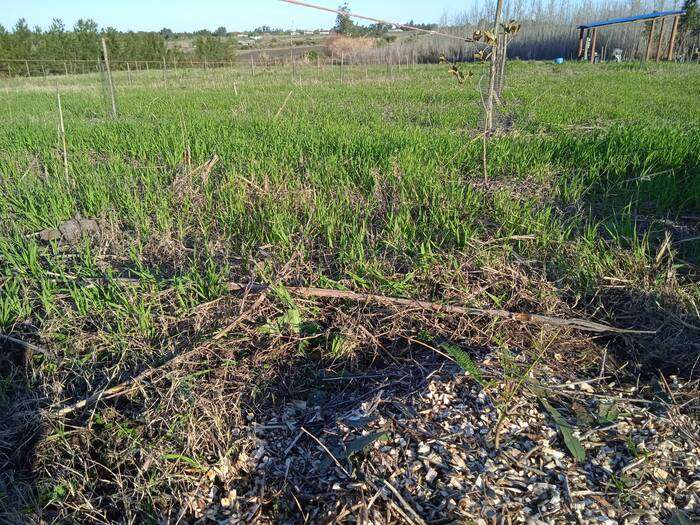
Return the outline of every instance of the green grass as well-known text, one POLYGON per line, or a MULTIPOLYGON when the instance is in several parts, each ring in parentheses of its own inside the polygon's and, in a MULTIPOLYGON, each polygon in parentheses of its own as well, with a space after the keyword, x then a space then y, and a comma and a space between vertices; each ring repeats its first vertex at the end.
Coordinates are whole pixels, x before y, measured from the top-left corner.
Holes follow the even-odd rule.
MULTIPOLYGON (((60 79, 70 159, 69 181, 63 175, 56 129, 57 115, 53 81, 10 79, 0 106, 0 163, 4 198, 0 203, 0 250, 6 294, 20 278, 24 284, 4 300, 3 326, 52 315, 38 300, 48 272, 85 276, 146 274, 156 280, 215 272, 225 279, 249 272, 265 246, 265 263, 284 262, 299 250, 313 271, 297 277, 312 284, 324 279, 352 281, 355 286, 411 296, 437 259, 448 269, 450 261, 476 257, 477 263, 517 251, 521 257, 547 261, 556 277, 576 291, 590 291, 604 276, 653 283, 652 263, 662 230, 659 220, 700 214, 700 105, 689 94, 700 89, 696 66, 588 66, 515 63, 512 68, 504 111, 513 128, 489 144, 490 186, 481 185, 481 143, 472 138, 479 121, 478 93, 470 86, 458 86, 437 66, 393 70, 395 81, 388 81, 386 68, 347 68, 345 86, 337 83, 338 70, 309 70, 296 70, 298 85, 289 86, 293 71, 270 71, 251 78, 237 71, 171 72, 165 88, 159 71, 129 83, 124 73, 117 74, 119 119, 108 120, 99 79, 95 76, 60 79), (105 218, 114 228, 119 251, 109 263, 96 264, 88 246, 68 260, 51 248, 40 247, 31 234, 77 215, 105 218), (170 189, 188 147, 195 166, 216 154, 222 159, 207 183, 182 197, 170 189), (177 266, 148 258, 148 246, 167 238, 183 252, 177 266), (295 92, 280 117, 273 118, 290 89, 295 92), (478 249, 478 242, 505 239, 488 250, 478 249), (507 242, 514 235, 535 235, 534 241, 507 242)), ((691 263, 698 262, 698 242, 677 244, 677 254, 691 263)), ((45 298, 60 291, 44 289, 45 298)))
MULTIPOLYGON (((370 291, 392 295, 549 314, 586 316, 621 325, 668 330, 642 345, 681 366, 697 339, 670 340, 669 331, 678 331, 667 315, 697 324, 698 288, 700 188, 700 70, 695 64, 609 65, 526 63, 511 63, 501 114, 503 128, 488 144, 488 181, 483 181, 478 81, 460 87, 442 66, 345 68, 341 85, 339 68, 260 69, 254 78, 245 70, 187 71, 116 73, 119 118, 109 119, 99 77, 95 74, 53 79, 1 79, 0 94, 0 330, 42 342, 53 354, 35 357, 30 386, 48 385, 55 398, 75 400, 157 362, 187 339, 201 336, 196 319, 200 306, 225 296, 226 280, 275 282, 284 266, 283 282, 370 291), (101 219, 101 235, 72 246, 42 243, 36 233, 79 215, 101 219), (68 146, 69 176, 65 178, 57 129, 56 84, 61 92, 68 146), (184 175, 215 155, 221 158, 208 177, 184 175), (113 277, 138 277, 140 286, 126 285, 113 277), (293 94, 278 118, 274 118, 289 92, 293 94), (190 151, 192 168, 182 164, 190 151)), ((341 359, 355 347, 314 308, 304 305, 259 322, 280 332, 304 332, 301 326, 314 326, 313 341, 296 347, 312 359, 326 341, 331 359, 341 359)), ((158 416, 160 437, 145 439, 149 453, 170 459, 165 470, 200 461, 180 453, 186 448, 178 434, 194 416, 187 411, 175 420, 158 416)), ((102 488, 81 488, 68 470, 65 479, 44 476, 38 489, 51 501, 102 488)), ((127 448, 141 422, 111 414, 116 443, 111 452, 127 448)), ((195 381, 183 381, 178 388, 186 399, 212 372, 208 366, 195 381)), ((152 493, 140 503, 142 509, 163 508, 154 477, 152 493)), ((48 439, 64 452, 75 445, 56 428, 48 439)), ((494 337, 508 338, 493 323, 487 330, 494 337)), ((476 80, 486 72, 485 65, 473 65, 476 80)), ((147 408, 157 414, 166 409, 158 403, 147 408)), ((3 386, 0 404, 13 389, 3 386)))

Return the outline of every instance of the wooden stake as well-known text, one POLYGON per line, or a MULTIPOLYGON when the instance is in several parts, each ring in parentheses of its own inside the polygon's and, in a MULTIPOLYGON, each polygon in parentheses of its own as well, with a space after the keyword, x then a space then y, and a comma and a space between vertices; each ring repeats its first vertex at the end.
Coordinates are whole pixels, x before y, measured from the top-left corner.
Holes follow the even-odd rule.
POLYGON ((667 61, 673 61, 674 57, 674 52, 675 40, 679 23, 680 16, 675 16, 672 28, 667 56, 667 61))
POLYGON ((580 28, 579 33, 578 52, 577 57, 580 61, 581 60, 584 50, 584 28, 580 28))
POLYGON ((111 109, 112 117, 115 118, 117 117, 117 112, 115 95, 114 86, 111 73, 109 62, 108 50, 106 41, 103 37, 102 39, 103 59, 106 70, 107 80, 108 84, 108 88, 111 100, 111 109))
POLYGON ((589 59, 591 64, 595 63, 596 42, 597 38, 597 28, 592 29, 592 37, 591 44, 590 55, 589 59))
POLYGON ((663 42, 664 30, 665 22, 665 18, 662 18, 659 33, 659 39, 657 47, 656 58, 656 62, 659 62, 661 58, 663 42))
POLYGON ((645 61, 650 59, 651 53, 651 47, 653 39, 653 35, 655 30, 656 19, 653 19, 652 22, 649 32, 646 49, 645 53, 644 58, 645 61))
POLYGON ((502 36, 503 40, 502 44, 500 60, 498 77, 497 82, 497 95, 500 100, 502 92, 504 86, 505 78, 505 66, 507 59, 507 50, 509 35, 504 32, 502 36))
POLYGON ((66 180, 68 180, 69 174, 68 162, 67 153, 67 144, 64 123, 62 108, 61 97, 57 86, 57 100, 59 116, 59 132, 62 145, 63 161, 64 173, 66 180))
POLYGON ((287 103, 292 95, 293 91, 290 91, 286 97, 283 103, 276 113, 274 118, 278 118, 284 109, 286 107, 287 103))

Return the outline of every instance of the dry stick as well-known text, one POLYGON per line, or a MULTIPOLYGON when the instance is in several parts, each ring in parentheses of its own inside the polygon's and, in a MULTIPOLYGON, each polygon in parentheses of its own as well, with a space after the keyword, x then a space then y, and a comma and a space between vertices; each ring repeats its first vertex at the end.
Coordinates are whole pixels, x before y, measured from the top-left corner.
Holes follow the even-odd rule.
POLYGON ((497 82, 496 93, 497 97, 500 101, 502 94, 504 82, 505 74, 505 67, 507 59, 507 49, 509 37, 508 33, 504 31, 503 36, 502 49, 501 49, 499 69, 497 82))
POLYGON ((67 144, 64 123, 60 93, 57 86, 57 100, 59 116, 59 132, 62 145, 63 160, 64 174, 67 181, 69 177, 69 173, 67 153, 67 144))
MULTIPOLYGON (((485 309, 441 304, 433 302, 411 299, 391 297, 375 294, 311 287, 287 287, 288 291, 307 298, 327 298, 344 299, 359 302, 368 302, 413 308, 443 313, 472 316, 482 316, 507 319, 528 323, 548 325, 564 328, 570 328, 588 332, 601 333, 653 334, 657 331, 644 331, 623 329, 592 321, 576 318, 569 319, 529 313, 517 313, 499 309, 485 309)), ((261 292, 270 288, 264 285, 248 285, 230 282, 227 286, 230 291, 242 291, 248 289, 254 292, 261 292)))
POLYGON ((300 430, 310 436, 315 442, 319 444, 326 453, 332 458, 335 463, 339 468, 347 477, 347 478, 352 479, 350 475, 347 470, 343 467, 335 456, 331 452, 326 446, 323 442, 321 442, 318 438, 308 431, 302 426, 300 430))
MULTIPOLYGON (((107 399, 125 394, 134 390, 137 385, 154 374, 182 361, 198 353, 206 348, 206 344, 197 346, 193 349, 182 354, 175 355, 158 367, 150 368, 135 377, 125 381, 113 387, 101 390, 92 394, 85 399, 65 406, 54 414, 59 417, 63 417, 102 399, 107 399)), ((235 328, 248 317, 249 312, 256 308, 263 296, 254 303, 251 309, 239 315, 236 320, 214 336, 212 340, 218 340, 235 328)))
MULTIPOLYGON (((486 309, 442 304, 434 302, 412 299, 393 297, 375 294, 313 287, 303 287, 287 286, 285 290, 306 298, 321 298, 342 299, 357 302, 373 303, 419 309, 439 313, 470 316, 480 316, 504 319, 527 323, 574 329, 586 332, 599 333, 640 334, 656 334, 655 330, 644 330, 624 329, 580 318, 562 318, 526 312, 515 312, 499 309, 486 309)), ((229 282, 225 285, 229 291, 236 292, 247 291, 251 293, 263 293, 271 288, 266 284, 229 282)), ((139 284, 139 279, 133 278, 121 278, 117 281, 134 285, 139 284)), ((96 282, 101 279, 93 279, 88 281, 96 282)))
MULTIPOLYGON (((411 515, 405 511, 391 499, 387 499, 387 502, 392 511, 396 512, 400 516, 403 518, 404 522, 408 525, 416 525, 416 524, 411 517, 411 515)), ((375 483, 368 479, 366 481, 370 488, 371 488, 378 493, 372 498, 372 503, 376 498, 382 491, 382 488, 378 487, 375 483)), ((368 511, 371 504, 367 508, 368 511)))
MULTIPOLYGON (((238 318, 224 328, 219 331, 213 338, 214 341, 220 340, 228 334, 233 330, 241 323, 244 317, 241 313, 238 318)), ((260 305, 266 297, 268 293, 263 292, 256 300, 253 304, 249 310, 254 312, 260 305)))
POLYGON ((482 165, 484 181, 488 183, 488 171, 487 144, 487 134, 488 134, 486 126, 487 112, 486 103, 484 99, 483 92, 481 86, 484 76, 482 75, 479 80, 478 85, 478 90, 483 108, 484 108, 484 129, 482 135, 482 142, 483 146, 482 153, 482 165))
POLYGON ((109 91, 111 100, 111 107, 112 117, 116 119, 117 113, 115 95, 114 86, 112 78, 111 71, 109 63, 108 50, 106 40, 102 37, 102 45, 104 65, 105 65, 108 84, 109 91))
POLYGON ((283 103, 276 113, 274 118, 278 118, 282 111, 283 111, 293 92, 294 91, 290 91, 285 99, 283 103))
POLYGON ((405 500, 394 486, 385 479, 381 478, 383 483, 393 494, 401 504, 404 508, 419 525, 427 525, 425 521, 421 517, 405 500))

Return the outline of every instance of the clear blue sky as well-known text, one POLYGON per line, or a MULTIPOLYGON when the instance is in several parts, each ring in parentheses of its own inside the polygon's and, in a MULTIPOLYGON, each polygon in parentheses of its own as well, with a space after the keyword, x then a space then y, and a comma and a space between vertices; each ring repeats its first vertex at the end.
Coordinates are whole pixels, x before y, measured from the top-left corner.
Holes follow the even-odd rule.
MULTIPOLYGON (((93 18, 101 27, 112 26, 122 30, 158 30, 165 27, 178 31, 189 31, 206 28, 213 30, 222 25, 230 31, 250 29, 266 24, 272 27, 309 29, 333 26, 334 15, 284 3, 277 0, 157 0, 0 0, 0 23, 10 30, 19 17, 25 17, 30 27, 38 26, 46 28, 54 17, 61 18, 70 29, 78 18, 93 18)), ((405 22, 411 19, 425 23, 438 21, 443 13, 454 13, 466 10, 473 0, 374 0, 348 0, 351 10, 358 13, 397 22, 405 22)), ((336 8, 340 0, 307 0, 311 3, 336 8)))

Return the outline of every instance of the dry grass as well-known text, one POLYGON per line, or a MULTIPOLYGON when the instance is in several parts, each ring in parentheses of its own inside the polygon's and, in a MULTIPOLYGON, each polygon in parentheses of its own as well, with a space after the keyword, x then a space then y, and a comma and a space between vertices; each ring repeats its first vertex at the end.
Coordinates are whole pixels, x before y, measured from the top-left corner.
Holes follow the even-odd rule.
POLYGON ((327 40, 326 44, 328 51, 336 56, 346 55, 350 56, 350 55, 371 49, 376 46, 376 39, 368 37, 355 37, 335 36, 328 39, 327 40))

